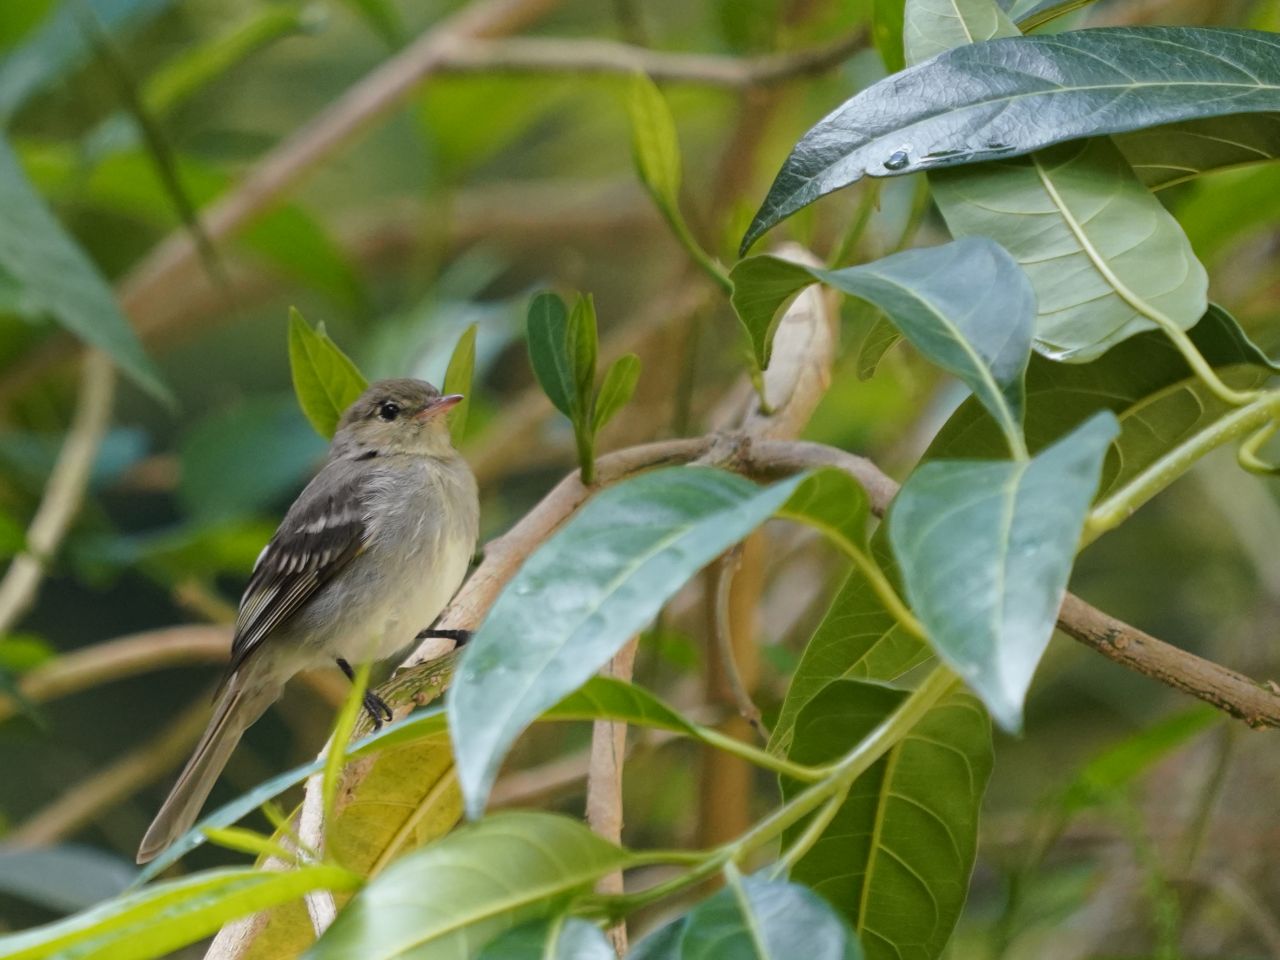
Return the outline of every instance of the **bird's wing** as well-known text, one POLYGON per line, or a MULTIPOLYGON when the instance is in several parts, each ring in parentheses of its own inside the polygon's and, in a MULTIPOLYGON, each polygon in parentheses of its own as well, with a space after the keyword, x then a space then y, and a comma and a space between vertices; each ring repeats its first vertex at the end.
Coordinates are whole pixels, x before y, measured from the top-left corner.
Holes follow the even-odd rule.
POLYGON ((303 491, 258 559, 241 602, 235 626, 230 670, 234 672, 271 632, 301 608, 323 584, 330 580, 364 549, 368 531, 365 510, 365 487, 360 474, 342 462, 330 462, 303 491))

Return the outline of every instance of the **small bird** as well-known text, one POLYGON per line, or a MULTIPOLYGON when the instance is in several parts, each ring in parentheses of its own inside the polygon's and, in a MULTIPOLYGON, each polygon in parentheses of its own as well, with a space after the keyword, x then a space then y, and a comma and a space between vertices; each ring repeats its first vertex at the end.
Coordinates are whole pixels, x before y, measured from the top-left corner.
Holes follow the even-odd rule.
MULTIPOLYGON (((382 660, 404 647, 434 622, 463 580, 477 543, 479 506, 475 478, 452 444, 445 414, 461 400, 415 378, 373 382, 342 415, 324 465, 299 496, 258 558, 238 610, 228 669, 217 694, 212 717, 193 754, 141 842, 137 857, 139 864, 153 859, 192 826, 212 787, 245 730, 280 696, 284 683, 299 671, 335 662, 350 678, 350 663, 382 660)), ((391 711, 372 693, 364 701, 376 724, 391 711)))

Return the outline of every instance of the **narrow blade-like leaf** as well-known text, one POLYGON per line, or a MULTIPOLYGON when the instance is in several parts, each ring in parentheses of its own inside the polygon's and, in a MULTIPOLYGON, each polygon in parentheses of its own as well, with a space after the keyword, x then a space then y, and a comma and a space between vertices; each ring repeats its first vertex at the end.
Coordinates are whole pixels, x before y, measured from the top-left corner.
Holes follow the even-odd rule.
POLYGON ((890 511, 889 535, 912 608, 925 627, 936 652, 966 680, 1005 729, 1020 730, 1022 705, 1035 668, 1049 641, 1074 559, 1086 513, 1097 489, 1104 456, 1119 428, 1113 415, 1102 412, 1028 462, 932 461, 918 468, 904 484, 890 511))
POLYGON ((465 435, 467 419, 470 405, 475 363, 475 345, 478 325, 473 323, 461 335, 448 362, 441 392, 448 394, 461 394, 464 398, 448 413, 451 438, 455 446, 460 444, 465 435))
POLYGON ((336 866, 314 865, 288 871, 216 870, 145 888, 58 922, 0 938, 0 954, 8 960, 39 960, 43 958, 115 956, 143 959, 166 956, 184 946, 202 940, 230 920, 291 900, 314 890, 349 891, 360 887, 360 877, 336 866))
POLYGON ((535 375, 544 392, 558 410, 573 421, 578 407, 578 395, 576 390, 573 360, 568 348, 568 327, 569 315, 562 300, 554 293, 541 293, 532 300, 527 315, 527 340, 531 365, 535 375))
POLYGON ((469 816, 480 815, 499 765, 513 741, 537 716, 582 684, 657 613, 664 602, 698 570, 767 519, 793 492, 801 476, 763 489, 732 474, 706 468, 678 467, 648 473, 604 490, 534 553, 504 591, 464 652, 448 698, 450 727, 469 816))
POLYGON ((313 330, 296 309, 291 309, 289 325, 289 358, 295 392, 302 410, 318 433, 327 439, 332 437, 343 412, 369 384, 356 366, 327 335, 322 326, 313 330))
POLYGON ((589 294, 579 297, 569 317, 566 334, 568 355, 572 367, 576 405, 580 417, 587 418, 592 408, 598 349, 598 322, 592 298, 589 294))
POLYGON ((24 312, 48 315, 74 335, 107 353, 126 375, 156 398, 170 400, 170 394, 116 301, 113 293, 94 265, 64 230, 32 187, 4 137, 0 136, 0 271, 8 282, 20 288, 24 312))
POLYGON ((662 93, 647 75, 638 72, 632 79, 627 101, 632 131, 632 152, 638 175, 664 214, 679 217, 679 194, 681 182, 681 161, 675 125, 670 110, 662 93))
POLYGON ((592 428, 593 432, 599 432, 631 399, 639 378, 641 366, 639 358, 634 354, 627 354, 617 359, 608 369, 603 379, 599 393, 595 400, 592 428))

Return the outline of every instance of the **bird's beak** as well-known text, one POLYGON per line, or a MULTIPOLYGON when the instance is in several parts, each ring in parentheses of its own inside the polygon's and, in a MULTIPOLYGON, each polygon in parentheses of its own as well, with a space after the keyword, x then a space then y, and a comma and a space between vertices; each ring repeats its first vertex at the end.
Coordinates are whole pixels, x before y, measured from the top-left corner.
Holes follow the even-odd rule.
POLYGON ((465 397, 460 394, 443 395, 430 403, 414 416, 414 419, 420 422, 424 422, 443 414, 461 402, 465 397))

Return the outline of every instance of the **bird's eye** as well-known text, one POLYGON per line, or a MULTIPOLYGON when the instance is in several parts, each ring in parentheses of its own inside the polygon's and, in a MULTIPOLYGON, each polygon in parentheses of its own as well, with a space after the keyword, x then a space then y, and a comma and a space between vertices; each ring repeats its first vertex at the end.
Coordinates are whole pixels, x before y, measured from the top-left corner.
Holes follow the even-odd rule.
POLYGON ((401 407, 397 404, 391 401, 387 401, 380 404, 378 411, 379 418, 387 422, 394 421, 401 412, 401 407))

